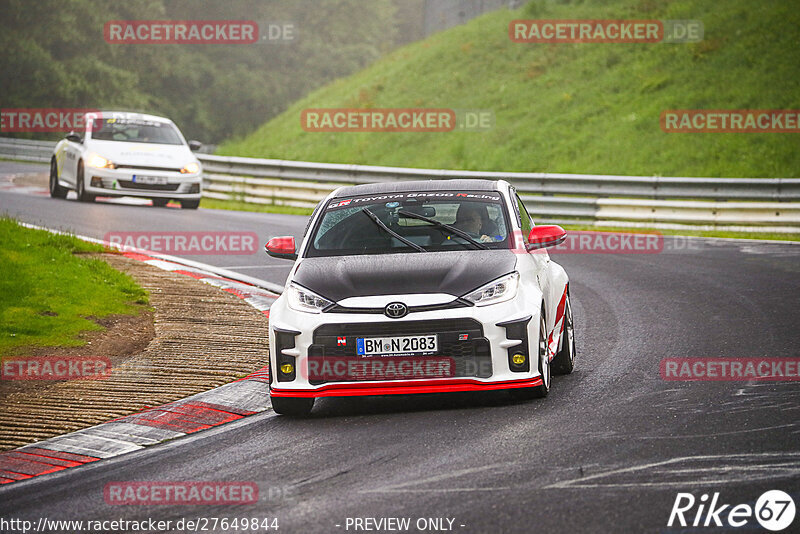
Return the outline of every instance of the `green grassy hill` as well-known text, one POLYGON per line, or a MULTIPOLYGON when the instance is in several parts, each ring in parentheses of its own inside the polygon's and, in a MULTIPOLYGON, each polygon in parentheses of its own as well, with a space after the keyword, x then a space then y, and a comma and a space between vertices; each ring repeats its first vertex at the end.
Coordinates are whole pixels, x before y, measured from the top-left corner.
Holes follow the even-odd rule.
POLYGON ((459 169, 676 176, 767 177, 800 177, 800 134, 754 133, 663 133, 658 122, 662 109, 800 109, 800 10, 795 2, 780 0, 608 0, 600 2, 536 1, 516 11, 500 10, 394 52, 363 71, 317 90, 247 137, 223 144, 219 154, 316 161, 459 169), (692 44, 514 44, 508 38, 508 22, 516 18, 567 19, 700 19, 705 25, 705 40, 692 44), (303 109, 334 107, 384 108, 389 107, 434 107, 493 110, 497 121, 493 129, 483 132, 414 133, 311 133, 301 130, 300 114, 303 109))

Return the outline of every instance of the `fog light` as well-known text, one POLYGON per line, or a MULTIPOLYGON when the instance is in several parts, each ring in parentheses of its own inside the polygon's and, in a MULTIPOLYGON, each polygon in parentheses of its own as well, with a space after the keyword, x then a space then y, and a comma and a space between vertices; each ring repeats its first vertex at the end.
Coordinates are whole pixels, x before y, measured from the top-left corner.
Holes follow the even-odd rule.
POLYGON ((293 365, 289 363, 284 363, 286 364, 281 365, 280 369, 283 374, 290 375, 292 374, 294 370, 293 365))
POLYGON ((517 353, 512 356, 512 363, 516 365, 522 365, 524 364, 526 360, 526 356, 525 355, 520 353, 517 353))

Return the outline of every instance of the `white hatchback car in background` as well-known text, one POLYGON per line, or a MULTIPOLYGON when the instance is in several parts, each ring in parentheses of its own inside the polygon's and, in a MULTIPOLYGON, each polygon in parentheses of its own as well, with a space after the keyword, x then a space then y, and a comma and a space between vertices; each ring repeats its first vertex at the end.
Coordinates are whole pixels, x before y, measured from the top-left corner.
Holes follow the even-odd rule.
POLYGON ((50 164, 50 196, 56 198, 65 198, 69 190, 75 190, 80 201, 91 202, 97 197, 126 196, 151 198, 154 206, 164 206, 172 199, 179 200, 182 208, 196 209, 200 203, 202 188, 202 167, 192 152, 202 147, 198 141, 187 141, 172 121, 166 118, 138 113, 104 111, 86 114, 84 135, 72 132, 56 145, 50 164))

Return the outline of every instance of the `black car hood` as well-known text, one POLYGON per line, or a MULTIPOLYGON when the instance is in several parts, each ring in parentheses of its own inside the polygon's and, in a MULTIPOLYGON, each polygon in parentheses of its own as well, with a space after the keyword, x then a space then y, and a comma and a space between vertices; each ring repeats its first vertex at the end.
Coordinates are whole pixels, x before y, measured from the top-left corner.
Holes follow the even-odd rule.
POLYGON ((458 251, 352 256, 340 256, 308 258, 302 260, 293 278, 295 282, 333 301, 339 301, 345 298, 374 295, 442 293, 460 296, 514 270, 516 263, 516 254, 509 250, 466 250, 458 251))

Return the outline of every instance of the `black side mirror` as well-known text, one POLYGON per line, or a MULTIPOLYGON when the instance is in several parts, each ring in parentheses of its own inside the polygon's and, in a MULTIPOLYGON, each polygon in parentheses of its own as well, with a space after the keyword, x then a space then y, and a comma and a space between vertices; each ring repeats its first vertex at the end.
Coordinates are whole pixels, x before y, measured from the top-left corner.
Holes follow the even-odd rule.
POLYGON ((199 151, 202 147, 202 143, 196 140, 190 140, 188 143, 190 150, 194 152, 199 151))
POLYGON ((70 132, 66 137, 67 140, 73 142, 77 143, 81 143, 83 142, 82 138, 78 134, 74 132, 70 132))

